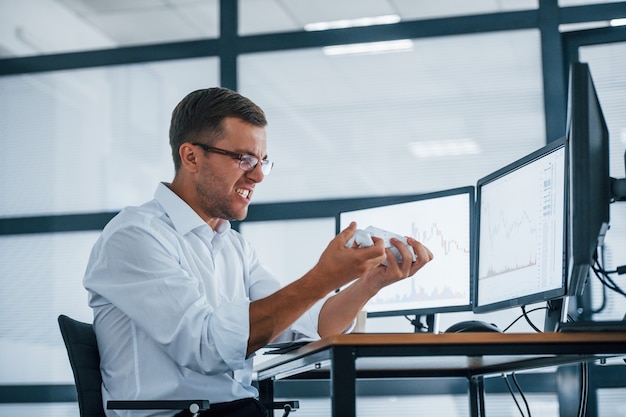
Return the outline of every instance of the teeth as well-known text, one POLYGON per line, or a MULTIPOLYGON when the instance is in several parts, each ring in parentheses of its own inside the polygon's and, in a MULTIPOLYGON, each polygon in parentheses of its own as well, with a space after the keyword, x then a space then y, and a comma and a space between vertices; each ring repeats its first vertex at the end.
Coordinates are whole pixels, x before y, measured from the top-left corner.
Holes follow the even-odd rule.
POLYGON ((243 189, 237 189, 236 192, 240 195, 245 198, 247 198, 249 194, 249 190, 243 189))

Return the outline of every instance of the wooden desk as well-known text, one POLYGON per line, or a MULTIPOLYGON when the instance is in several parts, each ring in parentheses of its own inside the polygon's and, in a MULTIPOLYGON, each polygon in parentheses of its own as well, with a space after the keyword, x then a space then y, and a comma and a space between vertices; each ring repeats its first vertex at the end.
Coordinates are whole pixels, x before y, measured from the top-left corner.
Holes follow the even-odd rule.
POLYGON ((384 378, 409 377, 466 377, 469 383, 471 415, 477 417, 484 416, 483 377, 492 374, 588 361, 608 357, 626 355, 626 332, 588 333, 543 333, 521 334, 484 333, 428 334, 349 334, 335 336, 313 342, 297 350, 276 357, 260 364, 255 369, 258 374, 261 400, 273 400, 273 383, 275 379, 294 378, 329 378, 331 387, 331 408, 333 417, 356 417, 356 379, 374 377, 384 378))

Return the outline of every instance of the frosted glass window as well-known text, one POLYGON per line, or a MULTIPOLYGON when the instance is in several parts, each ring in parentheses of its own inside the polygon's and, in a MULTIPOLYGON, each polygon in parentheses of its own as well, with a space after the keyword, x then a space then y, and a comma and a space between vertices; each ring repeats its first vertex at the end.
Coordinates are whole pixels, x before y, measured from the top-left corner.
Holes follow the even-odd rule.
POLYGON ((316 263, 324 250, 335 235, 335 218, 330 218, 317 219, 276 221, 244 222, 240 226, 240 231, 252 244, 261 260, 285 286, 308 272, 316 263))
POLYGON ((78 232, 70 233, 0 236, 0 284, 3 296, 0 305, 0 384, 73 383, 73 378, 57 322, 57 316, 62 313, 83 321, 92 322, 92 313, 87 304, 87 293, 81 284, 90 251, 100 232, 78 232))
POLYGON ((192 90, 217 85, 217 58, 204 58, 188 60, 0 77, 0 138, 4 147, 0 157, 0 174, 3 179, 0 186, 0 217, 75 212, 114 211, 131 204, 138 204, 151 198, 158 182, 172 179, 174 172, 168 136, 171 113, 176 104, 192 90))
POLYGON ((276 163, 272 175, 256 188, 255 201, 269 202, 417 193, 475 184, 478 178, 546 144, 539 35, 537 30, 528 30, 413 40, 410 50, 399 53, 327 56, 322 49, 252 54, 240 56, 240 90, 264 108, 268 117, 268 154, 276 163))
POLYGON ((607 417, 624 417, 626 413, 623 408, 624 399, 626 395, 626 388, 614 388, 612 389, 601 389, 597 391, 598 416, 607 417))
POLYGON ((11 403, 7 404, 0 404, 0 417, 13 417, 21 415, 44 415, 47 417, 75 417, 79 415, 79 408, 77 403, 63 403, 53 404, 45 403, 41 404, 33 403, 11 403))

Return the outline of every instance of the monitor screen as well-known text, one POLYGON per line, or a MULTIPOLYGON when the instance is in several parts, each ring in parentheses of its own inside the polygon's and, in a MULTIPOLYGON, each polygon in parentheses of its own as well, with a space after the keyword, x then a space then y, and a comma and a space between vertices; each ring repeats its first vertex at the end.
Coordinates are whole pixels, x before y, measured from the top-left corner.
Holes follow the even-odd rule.
POLYGON ((372 226, 404 236, 410 236, 421 242, 433 252, 435 258, 412 277, 383 288, 365 307, 370 317, 415 314, 430 314, 454 311, 471 310, 471 281, 472 265, 471 252, 474 197, 474 187, 465 187, 426 194, 393 198, 384 203, 342 212, 337 215, 337 232, 342 230, 354 220, 360 230, 372 226))
POLYGON ((477 184, 477 211, 476 278, 474 304, 474 311, 478 313, 513 307, 556 298, 565 295, 566 244, 566 143, 564 137, 479 180, 477 184))
POLYGON ((568 125, 567 134, 570 157, 570 179, 569 272, 568 295, 580 295, 583 291, 591 266, 594 262, 597 247, 602 244, 609 225, 611 190, 609 171, 609 136, 607 127, 590 72, 588 63, 573 63, 570 68, 570 79, 568 103, 568 125))

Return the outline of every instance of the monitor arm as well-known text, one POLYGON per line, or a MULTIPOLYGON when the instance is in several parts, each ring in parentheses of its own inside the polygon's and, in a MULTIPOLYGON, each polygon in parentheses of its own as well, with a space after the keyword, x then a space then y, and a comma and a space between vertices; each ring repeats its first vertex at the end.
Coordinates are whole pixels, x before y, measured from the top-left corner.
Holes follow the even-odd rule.
MULTIPOLYGON (((611 178, 611 201, 626 201, 626 178, 617 179, 615 178, 611 178)), ((626 169, 626 150, 624 155, 624 159, 625 171, 626 169)))
POLYGON ((626 201, 626 178, 619 179, 611 178, 611 201, 626 201))

